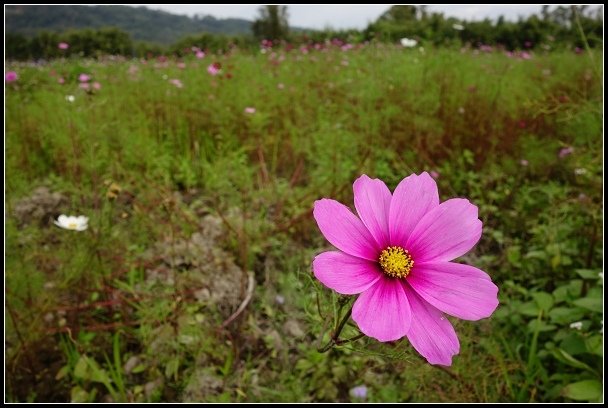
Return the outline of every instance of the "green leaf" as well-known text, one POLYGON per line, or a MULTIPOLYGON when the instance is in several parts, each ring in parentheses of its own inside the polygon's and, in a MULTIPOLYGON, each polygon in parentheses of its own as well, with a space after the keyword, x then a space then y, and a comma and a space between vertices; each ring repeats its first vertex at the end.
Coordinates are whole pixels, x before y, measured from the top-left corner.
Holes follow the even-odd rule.
POLYGON ((180 363, 179 358, 172 358, 167 364, 165 368, 165 373, 166 377, 169 377, 174 376, 174 377, 177 382, 178 376, 178 372, 180 363))
POLYGON ((528 323, 528 328, 531 333, 533 333, 537 331, 540 332, 552 331, 552 330, 556 329, 556 325, 548 324, 542 321, 537 320, 533 320, 528 323))
POLYGON ((562 391, 563 396, 574 400, 581 401, 601 401, 602 395, 602 385, 599 381, 595 380, 584 380, 567 385, 562 391))
POLYGON ((599 275, 598 275, 601 270, 581 269, 576 269, 575 271, 581 278, 586 279, 596 280, 599 279, 599 275))
POLYGON ((579 279, 575 279, 570 281, 567 285, 562 285, 557 288, 553 291, 553 295, 556 303, 570 299, 574 299, 580 297, 583 281, 579 279))
POLYGON ((586 345, 587 351, 598 356, 603 357, 603 336, 595 335, 586 339, 586 345))
POLYGON ((85 390, 78 386, 76 386, 71 389, 70 398, 71 402, 74 403, 82 403, 89 402, 89 393, 85 390))
POLYGON ((534 302, 526 302, 522 304, 521 305, 517 310, 520 314, 527 316, 535 317, 539 315, 539 310, 538 305, 534 302))
POLYGON ((587 352, 587 347, 584 338, 578 333, 571 333, 561 341, 560 347, 566 352, 573 356, 587 352))
POLYGON ((520 265, 521 255, 520 247, 516 245, 508 248, 506 252, 506 256, 509 263, 513 265, 518 266, 520 265))
POLYGON ((59 380, 63 378, 68 374, 69 374, 70 367, 67 365, 66 365, 59 370, 55 377, 55 380, 59 380))
POLYGON ((582 307, 595 312, 600 312, 600 314, 603 310, 603 300, 600 298, 596 298, 584 297, 586 298, 578 299, 572 302, 573 303, 578 306, 582 307))
POLYGON ((532 250, 534 251, 529 251, 524 257, 528 259, 533 258, 544 260, 545 259, 547 255, 545 251, 541 250, 532 250))
POLYGON ((552 323, 563 324, 568 324, 576 321, 580 321, 584 315, 585 311, 580 308, 561 307, 557 307, 550 310, 548 314, 552 323))
POLYGON ((535 292, 537 293, 532 293, 532 296, 537 304, 541 310, 548 311, 550 310, 554 303, 554 299, 553 298, 550 294, 543 292, 535 292))
POLYGON ((75 366, 74 371, 74 377, 78 379, 88 380, 90 375, 89 369, 89 365, 87 361, 87 357, 83 355, 79 359, 75 366))
POLYGON ((596 373, 591 367, 584 363, 576 359, 562 349, 557 348, 553 350, 553 354, 556 358, 558 360, 565 364, 569 365, 573 367, 583 369, 595 374, 596 373))

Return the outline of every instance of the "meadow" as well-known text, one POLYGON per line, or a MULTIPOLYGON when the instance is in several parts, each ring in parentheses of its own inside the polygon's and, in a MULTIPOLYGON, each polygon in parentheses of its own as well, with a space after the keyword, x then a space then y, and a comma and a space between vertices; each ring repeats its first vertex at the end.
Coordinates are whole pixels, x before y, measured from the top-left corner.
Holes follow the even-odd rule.
MULTIPOLYGON (((59 59, 44 63, 11 63, 5 67, 19 77, 5 85, 5 400, 13 402, 131 402, 136 401, 283 402, 335 401, 352 402, 555 402, 603 400, 603 102, 602 52, 563 50, 508 54, 497 49, 406 49, 396 45, 372 44, 349 47, 324 46, 253 53, 234 49, 224 54, 132 60, 117 57, 59 59), (385 344, 364 336, 321 352, 350 297, 337 295, 314 278, 310 265, 315 255, 330 248, 311 215, 314 201, 327 196, 353 207, 352 182, 363 173, 384 180, 391 190, 406 176, 428 170, 438 184, 441 200, 464 196, 478 206, 484 234, 475 248, 460 260, 486 271, 499 288, 500 305, 492 317, 475 322, 452 319, 462 347, 449 368, 430 365, 413 350, 407 339, 385 344), (89 216, 88 230, 80 232, 58 228, 52 221, 62 214, 89 216)), ((351 319, 343 332, 344 339, 359 335, 351 319)))

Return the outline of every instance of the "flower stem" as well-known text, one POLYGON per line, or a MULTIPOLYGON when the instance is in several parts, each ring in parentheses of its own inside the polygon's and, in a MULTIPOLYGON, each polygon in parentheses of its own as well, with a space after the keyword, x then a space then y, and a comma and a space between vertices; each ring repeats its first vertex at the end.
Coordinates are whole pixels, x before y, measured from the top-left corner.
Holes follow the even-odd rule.
POLYGON ((338 324, 336 328, 333 332, 330 340, 324 347, 318 348, 318 352, 321 353, 327 352, 329 350, 335 345, 339 345, 354 341, 362 337, 363 337, 363 333, 349 339, 344 340, 340 340, 339 336, 352 314, 352 304, 342 319, 338 324))

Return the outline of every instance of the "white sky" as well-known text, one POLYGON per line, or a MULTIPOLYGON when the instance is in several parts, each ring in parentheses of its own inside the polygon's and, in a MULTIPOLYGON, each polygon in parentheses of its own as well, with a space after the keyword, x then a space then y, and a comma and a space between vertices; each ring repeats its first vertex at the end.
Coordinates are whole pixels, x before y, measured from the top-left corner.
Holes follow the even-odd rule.
MULTIPOLYGON (((288 5, 289 21, 290 26, 321 29, 330 26, 337 29, 352 28, 362 29, 377 18, 392 5, 375 5, 288 5)), ((488 17, 495 20, 499 15, 504 15, 506 19, 516 20, 518 16, 527 16, 533 13, 539 13, 542 5, 445 5, 429 5, 428 10, 435 12, 443 12, 445 16, 469 20, 480 20, 488 17)), ((145 6, 152 9, 158 9, 177 14, 183 14, 191 16, 195 14, 212 15, 218 18, 236 17, 252 20, 257 16, 257 11, 260 5, 247 4, 243 5, 233 5, 155 4, 129 5, 132 6, 145 6)))

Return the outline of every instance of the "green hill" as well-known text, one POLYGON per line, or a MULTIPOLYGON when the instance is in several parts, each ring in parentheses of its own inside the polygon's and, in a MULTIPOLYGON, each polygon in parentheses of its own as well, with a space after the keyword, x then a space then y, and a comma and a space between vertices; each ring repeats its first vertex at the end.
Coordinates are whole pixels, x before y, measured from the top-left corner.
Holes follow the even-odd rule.
POLYGON ((5 25, 7 33, 18 33, 28 36, 32 36, 41 31, 51 31, 60 32, 72 29, 111 27, 116 27, 129 33, 134 40, 146 41, 163 44, 169 44, 173 43, 183 36, 201 33, 224 34, 230 35, 251 34, 251 21, 236 18, 220 19, 211 16, 197 17, 192 18, 187 16, 177 15, 162 11, 152 10, 145 7, 133 7, 116 5, 90 6, 26 5, 5 6, 5 25))

